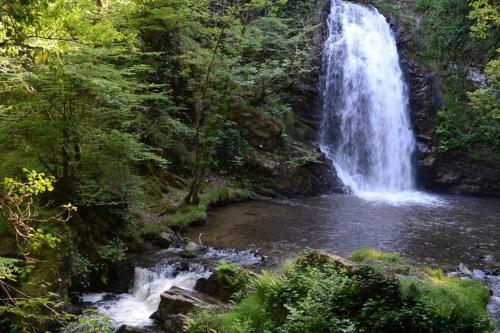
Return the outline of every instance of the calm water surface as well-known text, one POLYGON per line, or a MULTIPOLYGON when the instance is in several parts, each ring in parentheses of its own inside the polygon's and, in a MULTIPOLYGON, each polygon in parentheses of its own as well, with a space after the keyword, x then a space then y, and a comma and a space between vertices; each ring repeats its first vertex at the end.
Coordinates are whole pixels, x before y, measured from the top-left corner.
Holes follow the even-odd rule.
POLYGON ((366 201, 351 195, 334 194, 326 196, 292 200, 252 201, 214 210, 209 215, 207 225, 189 229, 188 237, 196 241, 201 239, 203 243, 216 246, 243 249, 258 249, 277 262, 293 255, 305 248, 313 248, 322 249, 344 255, 363 247, 371 247, 386 251, 396 251, 405 257, 430 264, 435 264, 446 267, 454 266, 462 262, 477 266, 483 265, 482 256, 491 255, 500 261, 500 199, 473 198, 457 196, 439 196, 440 204, 417 204, 395 205, 366 201))

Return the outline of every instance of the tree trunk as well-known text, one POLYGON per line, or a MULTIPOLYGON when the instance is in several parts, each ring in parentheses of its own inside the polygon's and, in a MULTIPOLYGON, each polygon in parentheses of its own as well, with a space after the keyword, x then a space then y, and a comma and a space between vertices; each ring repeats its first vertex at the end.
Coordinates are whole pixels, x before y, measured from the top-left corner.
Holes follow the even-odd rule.
POLYGON ((200 138, 201 134, 204 111, 206 101, 206 97, 212 69, 217 55, 218 50, 225 34, 225 31, 237 11, 236 9, 233 9, 227 19, 222 26, 212 51, 212 55, 206 71, 204 80, 201 88, 201 92, 195 103, 195 116, 194 120, 195 134, 195 155, 192 172, 193 179, 190 188, 189 194, 185 197, 184 202, 187 204, 198 204, 200 200, 199 198, 199 194, 205 173, 205 168, 203 165, 203 149, 200 138))

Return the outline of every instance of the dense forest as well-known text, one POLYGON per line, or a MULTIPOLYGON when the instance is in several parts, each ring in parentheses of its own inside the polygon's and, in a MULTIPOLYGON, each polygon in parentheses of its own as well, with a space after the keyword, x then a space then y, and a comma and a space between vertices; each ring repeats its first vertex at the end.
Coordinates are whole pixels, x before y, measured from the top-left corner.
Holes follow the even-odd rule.
MULTIPOLYGON (((93 326, 70 332, 110 332, 110 323, 93 312, 82 317, 70 300, 72 292, 109 289, 129 254, 174 241, 186 225, 205 222, 208 208, 265 195, 274 197, 318 194, 340 189, 336 177, 330 176, 332 165, 314 144, 318 127, 316 86, 321 67, 328 1, 304 0, 0 0, 0 253, 0 332, 55 332, 79 320, 91 322, 93 326)), ((452 169, 459 163, 497 170, 468 192, 479 195, 499 195, 498 168, 500 161, 500 7, 492 0, 364 0, 387 16, 398 37, 404 62, 433 75, 439 95, 435 115, 423 119, 429 130, 417 135, 441 170, 452 169)), ((358 271, 353 279, 368 279, 393 294, 394 302, 375 294, 374 299, 392 312, 384 319, 378 311, 346 322, 340 314, 320 323, 304 314, 319 310, 321 303, 346 301, 350 294, 327 300, 326 291, 333 285, 351 286, 346 273, 332 266, 307 265, 302 258, 280 278, 268 275, 256 282, 258 293, 225 315, 232 328, 222 328, 223 319, 199 312, 188 325, 193 332, 373 332, 399 317, 409 328, 419 319, 409 320, 412 315, 427 319, 419 332, 429 332, 448 319, 433 317, 418 299, 408 280, 401 295, 395 291, 396 280, 384 280, 378 271, 358 271), (313 289, 325 298, 298 302, 313 289), (381 325, 371 331, 368 324, 370 320, 381 325), (268 310, 266 315, 257 314, 256 307, 268 310), (408 296, 416 303, 406 302, 408 296)), ((477 285, 451 286, 455 294, 460 286, 473 295, 471 309, 452 314, 459 324, 442 332, 489 332, 491 323, 478 312, 485 296, 477 285)), ((428 170, 422 186, 446 191, 428 170)), ((467 190, 473 186, 468 183, 455 188, 467 190)), ((240 290, 238 301, 249 296, 240 290)))

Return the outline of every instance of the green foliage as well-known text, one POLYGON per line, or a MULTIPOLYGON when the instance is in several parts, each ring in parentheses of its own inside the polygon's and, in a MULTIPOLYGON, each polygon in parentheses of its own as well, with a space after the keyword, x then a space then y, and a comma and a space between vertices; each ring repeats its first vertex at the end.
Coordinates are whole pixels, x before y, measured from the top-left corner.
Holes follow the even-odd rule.
MULTIPOLYGON (((43 258, 44 249, 55 250, 62 240, 48 229, 50 221, 62 222, 67 221, 76 209, 70 204, 63 206, 67 216, 63 217, 63 214, 50 216, 40 219, 37 212, 38 196, 54 190, 53 185, 54 178, 45 176, 45 174, 25 169, 26 180, 20 181, 13 178, 6 178, 0 191, 0 208, 11 237, 15 240, 11 243, 18 249, 13 254, 16 258, 6 258, 0 257, 0 295, 3 301, 0 307, 0 315, 6 319, 0 322, 0 329, 6 329, 10 332, 26 332, 29 328, 32 332, 36 327, 41 327, 43 323, 49 320, 66 320, 68 316, 58 311, 62 304, 58 295, 51 292, 51 283, 47 281, 37 281, 36 293, 31 294, 22 290, 23 283, 29 284, 30 280, 40 269, 41 265, 49 265, 44 262, 40 262, 39 258, 43 258)), ((10 242, 10 237, 3 235, 2 242, 10 242)))
POLYGON ((24 196, 31 196, 40 194, 49 191, 49 192, 54 190, 53 183, 55 179, 54 176, 46 177, 44 173, 38 173, 34 170, 23 169, 23 172, 25 172, 27 180, 26 182, 21 182, 12 178, 4 178, 3 187, 6 191, 11 192, 15 198, 20 198, 24 196))
POLYGON ((471 32, 475 35, 481 38, 487 38, 491 36, 492 32, 497 32, 500 27, 500 14, 499 5, 493 1, 487 0, 474 0, 469 2, 469 6, 471 7, 470 18, 475 21, 471 28, 471 32))
POLYGON ((56 247, 61 241, 62 240, 58 237, 53 235, 52 233, 45 231, 41 228, 36 228, 38 229, 34 229, 32 234, 31 235, 30 246, 33 251, 37 251, 40 250, 43 245, 45 245, 52 249, 56 248, 56 247))
POLYGON ((72 276, 77 277, 82 286, 86 287, 90 287, 90 274, 98 267, 94 264, 87 258, 81 254, 77 252, 78 253, 73 253, 72 259, 73 263, 71 267, 72 267, 72 276))
POLYGON ((369 265, 374 268, 378 271, 383 273, 400 274, 406 274, 413 273, 413 267, 410 265, 397 254, 389 252, 380 252, 375 250, 371 248, 364 248, 354 252, 349 255, 348 259, 360 264, 369 265))
POLYGON ((251 138, 257 133, 266 137, 277 135, 284 131, 290 109, 286 102, 289 89, 301 75, 308 71, 309 47, 317 21, 313 14, 317 4, 301 0, 285 1, 232 1, 229 6, 212 6, 211 1, 179 0, 154 0, 146 2, 134 0, 79 1, 59 0, 34 0, 30 1, 12 1, 2 4, 3 14, 0 26, 0 145, 4 156, 0 162, 0 173, 15 174, 22 164, 52 174, 59 182, 57 198, 87 207, 117 203, 147 210, 145 172, 168 168, 179 176, 197 176, 197 193, 203 177, 211 171, 237 177, 243 169, 251 138), (193 174, 194 165, 200 172, 193 174))
MULTIPOLYGON (((188 323, 188 332, 285 332, 289 333, 318 332, 483 332, 493 332, 494 329, 485 308, 488 301, 488 292, 480 283, 447 278, 434 272, 429 272, 422 278, 381 273, 369 266, 361 265, 350 271, 341 268, 327 258, 323 260, 312 260, 308 254, 304 254, 280 276, 267 273, 254 281, 255 292, 225 313, 210 313, 206 311, 192 315, 188 323)), ((391 264, 398 263, 403 260, 392 254, 384 254, 366 249, 354 254, 354 258, 361 260, 381 260, 391 264)))
POLYGON ((249 284, 252 279, 252 275, 250 271, 243 269, 231 264, 222 263, 218 265, 215 269, 214 273, 218 282, 222 289, 219 292, 219 297, 223 300, 228 301, 231 299, 235 300, 240 299, 245 296, 246 290, 249 284))
POLYGON ((210 132, 210 137, 209 142, 206 143, 206 157, 211 163, 211 167, 219 171, 220 174, 228 173, 234 173, 239 170, 240 170, 244 163, 244 157, 248 150, 248 144, 242 136, 234 122, 226 121, 221 117, 213 117, 211 124, 207 126, 207 133, 210 132))
MULTIPOLYGON (((497 58, 488 63, 486 69, 486 73, 488 76, 488 86, 477 90, 473 92, 468 93, 470 104, 476 114, 475 121, 476 125, 482 133, 482 138, 485 144, 491 144, 497 152, 500 152, 500 101, 498 97, 498 93, 500 90, 500 48, 497 51, 497 58)), ((497 12, 497 15, 500 20, 500 16, 497 12)))
POLYGON ((291 159, 286 162, 289 166, 294 167, 301 166, 310 163, 312 164, 320 162, 319 157, 320 159, 320 155, 313 151, 311 152, 307 152, 307 154, 302 156, 296 157, 291 159))
POLYGON ((498 127, 498 122, 495 118, 498 108, 495 95, 495 90, 490 87, 471 92, 473 88, 467 77, 467 72, 470 67, 482 69, 486 60, 491 60, 495 58, 499 40, 500 18, 497 5, 493 2, 486 0, 469 1, 445 0, 434 1, 424 0, 417 0, 415 8, 423 14, 422 24, 419 30, 418 58, 426 63, 440 74, 443 84, 444 106, 438 116, 438 126, 436 131, 439 150, 443 152, 464 152, 470 155, 474 152, 483 151, 491 158, 499 153, 500 145, 498 127))
POLYGON ((154 229, 161 232, 163 227, 184 227, 192 223, 203 222, 207 219, 207 212, 210 207, 214 207, 230 203, 248 199, 252 197, 252 193, 240 184, 235 183, 222 186, 212 186, 208 185, 203 188, 200 203, 196 205, 191 204, 181 203, 177 206, 173 207, 169 201, 165 207, 160 208, 165 214, 160 226, 154 229))
POLYGON ((435 59, 439 62, 453 61, 460 64, 464 62, 473 45, 469 32, 470 22, 468 18, 469 8, 466 1, 454 0, 440 0, 436 1, 424 0, 418 0, 416 3, 416 9, 423 12, 424 18, 422 25, 422 34, 426 38, 422 41, 426 47, 424 57, 435 59))
POLYGON ((109 317, 103 315, 94 310, 87 310, 81 315, 76 320, 65 327, 62 331, 62 333, 110 333, 114 332, 114 328, 109 317))
POLYGON ((432 277, 428 280, 419 280, 410 277, 402 278, 401 281, 402 294, 411 299, 417 299, 423 315, 429 322, 439 324, 442 332, 461 332, 465 331, 476 332, 487 332, 491 324, 491 320, 485 310, 485 304, 487 304, 490 296, 488 290, 478 281, 453 279, 442 276, 440 277, 432 277))
POLYGON ((53 185, 54 177, 46 177, 44 173, 37 173, 37 171, 24 169, 26 176, 26 180, 22 181, 12 178, 5 178, 0 193, 0 210, 7 223, 7 228, 10 229, 15 236, 18 246, 25 258, 28 258, 30 251, 39 251, 42 246, 46 245, 51 248, 55 248, 60 241, 60 239, 42 227, 36 227, 37 223, 53 221, 67 221, 76 208, 70 204, 62 206, 66 212, 66 218, 62 215, 57 215, 44 219, 40 219, 35 200, 37 196, 46 192, 50 192, 54 190, 53 185))
POLYGON ((8 258, 0 257, 0 280, 7 280, 13 282, 17 281, 17 275, 20 271, 19 265, 22 261, 17 259, 12 258, 8 258))
POLYGON ((98 248, 97 251, 101 259, 109 263, 116 263, 122 261, 126 258, 127 247, 122 241, 118 240, 119 241, 111 241, 104 245, 98 248))
POLYGON ((6 154, 0 164, 1 172, 14 173, 19 167, 19 162, 39 168, 43 168, 55 176, 60 183, 59 190, 65 196, 73 195, 77 202, 90 203, 112 201, 117 199, 137 203, 139 183, 132 169, 140 163, 151 162, 163 168, 167 162, 152 148, 141 141, 140 113, 144 103, 153 100, 166 100, 138 78, 149 71, 147 66, 139 63, 140 55, 134 44, 135 31, 121 27, 124 17, 134 12, 133 1, 112 1, 100 10, 95 10, 96 4, 92 1, 71 2, 59 0, 48 6, 40 6, 35 10, 40 26, 27 26, 28 37, 23 40, 23 46, 36 52, 14 57, 12 63, 20 59, 23 63, 23 67, 0 70, 0 76, 11 81, 10 85, 0 86, 0 103, 7 106, 2 111, 0 121, 2 149, 6 154), (92 185, 97 183, 99 190, 94 193, 92 185))

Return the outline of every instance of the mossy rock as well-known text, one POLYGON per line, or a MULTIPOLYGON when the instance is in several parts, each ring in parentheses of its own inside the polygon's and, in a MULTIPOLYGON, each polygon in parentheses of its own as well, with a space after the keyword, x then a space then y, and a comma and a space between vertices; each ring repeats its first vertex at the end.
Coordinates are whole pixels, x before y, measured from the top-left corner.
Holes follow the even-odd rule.
POLYGON ((244 291, 248 286, 250 282, 255 275, 250 271, 246 269, 237 267, 230 264, 220 264, 209 278, 200 278, 196 283, 195 290, 217 298, 224 302, 230 301, 235 295, 244 291))

